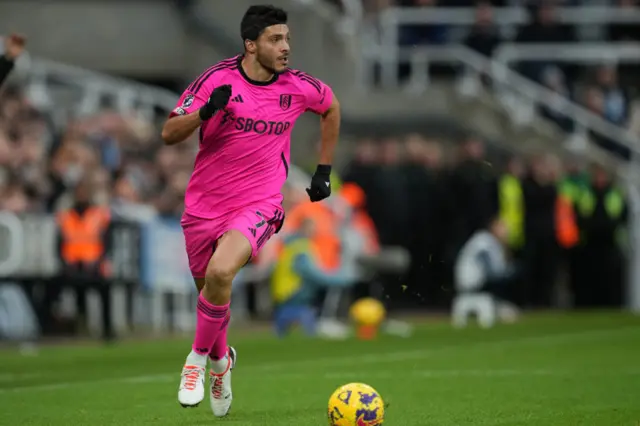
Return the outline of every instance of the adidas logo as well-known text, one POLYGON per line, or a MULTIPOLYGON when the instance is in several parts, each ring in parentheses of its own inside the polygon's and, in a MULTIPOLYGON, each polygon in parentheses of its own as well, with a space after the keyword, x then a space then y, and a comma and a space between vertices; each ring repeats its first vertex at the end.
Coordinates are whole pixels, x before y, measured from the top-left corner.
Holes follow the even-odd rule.
POLYGON ((254 237, 256 236, 256 229, 254 228, 249 228, 249 230, 254 237))
POLYGON ((240 95, 235 96, 237 97, 232 98, 232 102, 237 102, 242 103, 244 102, 242 96, 240 95))

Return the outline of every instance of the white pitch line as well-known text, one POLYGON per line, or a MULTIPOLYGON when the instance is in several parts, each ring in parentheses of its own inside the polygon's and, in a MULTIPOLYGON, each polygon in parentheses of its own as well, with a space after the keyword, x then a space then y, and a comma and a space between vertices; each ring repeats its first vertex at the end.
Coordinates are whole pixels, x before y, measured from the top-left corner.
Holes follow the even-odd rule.
POLYGON ((22 374, 6 373, 2 373, 4 374, 0 374, 0 383, 5 382, 14 382, 26 379, 30 379, 39 377, 43 376, 41 374, 29 373, 22 374))
MULTIPOLYGON (((354 355, 342 357, 332 357, 277 363, 271 363, 242 367, 242 371, 274 371, 298 367, 313 366, 317 372, 318 367, 327 367, 331 368, 342 367, 346 365, 381 364, 401 361, 420 360, 429 356, 452 350, 466 350, 478 348, 501 348, 515 344, 534 343, 574 342, 586 338, 591 338, 601 336, 607 336, 639 328, 637 327, 626 327, 618 329, 602 329, 542 336, 532 336, 502 340, 486 341, 441 346, 424 350, 402 351, 364 355, 354 355)), ((92 386, 102 384, 121 384, 151 383, 177 380, 178 373, 168 374, 146 375, 72 382, 64 382, 49 384, 0 389, 0 394, 36 391, 59 390, 85 386, 92 386)), ((408 368, 408 373, 420 375, 424 377, 436 377, 440 375, 482 375, 493 377, 500 375, 508 375, 507 370, 421 370, 413 371, 408 368)), ((305 374, 294 374, 280 372, 279 377, 305 378, 305 374)), ((346 378, 350 373, 333 373, 329 372, 322 375, 326 378, 334 378, 332 374, 338 374, 342 376, 337 378, 346 378)), ((532 375, 532 371, 522 370, 509 370, 518 372, 511 375, 532 375)), ((15 375, 16 380, 25 379, 26 375, 15 375)), ((566 372, 555 372, 547 375, 554 375, 567 374, 566 372)), ((624 374, 638 374, 639 372, 629 372, 624 374)), ((375 377, 376 373, 366 375, 375 377)))
MULTIPOLYGON (((484 378, 515 377, 587 377, 616 376, 627 377, 640 375, 640 370, 616 371, 597 371, 592 372, 561 370, 543 370, 539 369, 529 370, 506 369, 440 370, 409 370, 401 373, 380 371, 376 372, 335 372, 322 374, 321 378, 329 380, 362 380, 366 381, 399 378, 403 380, 422 380, 442 378, 471 378, 475 377, 484 378)), ((5 389, 0 389, 0 394, 48 391, 62 390, 86 386, 93 386, 107 384, 140 384, 177 382, 179 377, 176 373, 163 374, 77 382, 70 382, 5 389)), ((277 376, 279 380, 300 380, 308 378, 308 374, 302 373, 282 373, 277 376)))
POLYGON ((563 343, 567 341, 575 342, 585 338, 604 337, 633 330, 640 330, 640 327, 626 327, 617 329, 602 329, 538 336, 519 337, 501 340, 485 341, 444 345, 426 349, 355 355, 351 355, 343 357, 328 357, 278 363, 271 363, 251 366, 250 368, 265 371, 270 371, 297 367, 325 365, 333 368, 338 364, 342 365, 349 364, 357 365, 364 364, 373 364, 383 362, 388 362, 418 360, 447 351, 464 349, 468 350, 492 348, 498 349, 515 344, 546 344, 558 342, 563 343))
POLYGON ((367 379, 382 379, 399 377, 404 380, 416 377, 422 379, 460 377, 466 378, 473 377, 489 378, 506 377, 573 377, 594 377, 609 376, 613 375, 618 376, 635 376, 640 375, 640 370, 636 370, 596 371, 588 372, 576 370, 557 370, 535 369, 530 370, 520 369, 481 369, 427 370, 422 369, 414 371, 408 371, 398 375, 397 372, 381 372, 367 373, 345 372, 329 373, 324 375, 324 378, 331 379, 355 379, 362 378, 365 374, 367 379))

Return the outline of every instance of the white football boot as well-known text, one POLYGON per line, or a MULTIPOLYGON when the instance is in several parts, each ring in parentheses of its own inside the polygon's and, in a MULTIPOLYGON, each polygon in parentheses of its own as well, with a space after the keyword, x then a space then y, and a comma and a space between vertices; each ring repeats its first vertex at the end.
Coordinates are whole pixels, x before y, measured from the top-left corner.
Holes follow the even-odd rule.
POLYGON ((179 403, 184 407, 196 407, 204 399, 205 391, 205 368, 200 366, 187 364, 183 367, 178 395, 179 403))
POLYGON ((209 373, 210 379, 210 403, 213 414, 217 417, 223 417, 227 415, 230 409, 232 403, 231 372, 235 366, 237 358, 236 350, 233 347, 229 346, 227 357, 228 361, 226 370, 222 373, 216 373, 211 369, 209 373))

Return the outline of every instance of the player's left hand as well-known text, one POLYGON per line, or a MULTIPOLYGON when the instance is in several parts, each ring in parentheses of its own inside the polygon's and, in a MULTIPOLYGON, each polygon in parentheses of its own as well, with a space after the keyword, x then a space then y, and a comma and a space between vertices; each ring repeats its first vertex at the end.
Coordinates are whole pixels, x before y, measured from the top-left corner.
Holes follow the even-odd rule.
POLYGON ((316 171, 312 177, 310 188, 305 189, 309 196, 311 202, 315 202, 323 200, 331 195, 331 186, 330 181, 331 165, 318 165, 316 171))
POLYGON ((6 58, 13 61, 21 55, 24 49, 26 43, 26 39, 24 36, 17 34, 12 34, 5 38, 4 54, 6 58))
POLYGON ((204 106, 200 108, 198 112, 201 120, 204 121, 208 120, 213 117, 216 112, 224 108, 228 104, 230 97, 232 93, 232 86, 228 84, 216 87, 212 92, 207 102, 204 106))

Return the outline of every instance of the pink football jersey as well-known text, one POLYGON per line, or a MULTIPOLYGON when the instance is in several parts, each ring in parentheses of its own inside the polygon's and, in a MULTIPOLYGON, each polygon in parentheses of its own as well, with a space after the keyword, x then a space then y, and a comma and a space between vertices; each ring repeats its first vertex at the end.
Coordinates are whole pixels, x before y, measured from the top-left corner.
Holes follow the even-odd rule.
POLYGON ((288 175, 290 152, 290 136, 296 121, 306 110, 321 114, 327 111, 333 100, 332 90, 322 82, 300 71, 289 69, 266 82, 252 81, 241 67, 242 55, 220 62, 208 69, 193 82, 182 95, 171 116, 188 114, 196 111, 206 103, 214 88, 227 84, 231 85, 232 93, 227 107, 219 111, 209 120, 203 123, 200 129, 199 148, 193 172, 186 191, 185 200, 185 213, 198 217, 211 219, 262 200, 273 199, 281 201, 281 189, 288 175))

